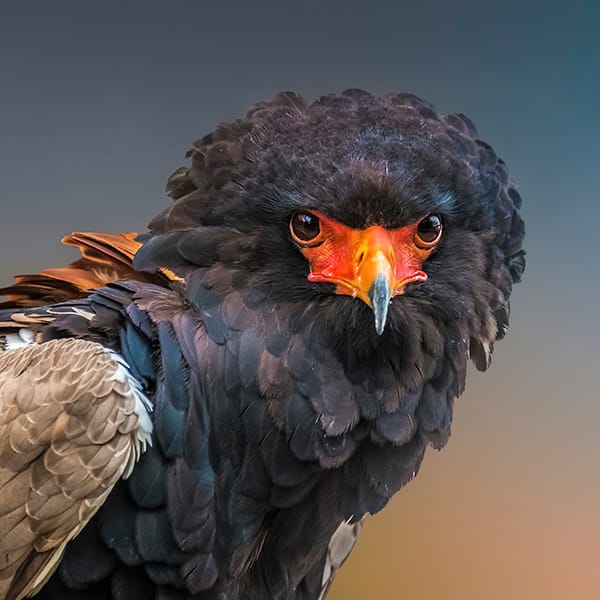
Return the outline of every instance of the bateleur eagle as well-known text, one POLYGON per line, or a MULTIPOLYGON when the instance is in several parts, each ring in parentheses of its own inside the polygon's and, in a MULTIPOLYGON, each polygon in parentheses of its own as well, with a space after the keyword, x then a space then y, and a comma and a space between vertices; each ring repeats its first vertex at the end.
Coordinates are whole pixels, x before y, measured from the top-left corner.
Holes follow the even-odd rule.
POLYGON ((440 115, 432 105, 408 93, 376 97, 358 89, 310 102, 290 92, 253 106, 245 117, 222 125, 192 145, 190 166, 177 169, 166 186, 173 203, 151 221, 147 234, 72 234, 65 241, 79 248, 84 256, 67 267, 21 277, 2 293, 8 296, 0 311, 0 596, 11 600, 33 595, 42 599, 324 599, 334 575, 351 550, 365 515, 378 512, 417 472, 427 446, 442 448, 450 435, 453 401, 463 390, 469 357, 481 371, 487 368, 495 341, 507 331, 511 288, 524 269, 522 202, 505 166, 464 115, 440 115))

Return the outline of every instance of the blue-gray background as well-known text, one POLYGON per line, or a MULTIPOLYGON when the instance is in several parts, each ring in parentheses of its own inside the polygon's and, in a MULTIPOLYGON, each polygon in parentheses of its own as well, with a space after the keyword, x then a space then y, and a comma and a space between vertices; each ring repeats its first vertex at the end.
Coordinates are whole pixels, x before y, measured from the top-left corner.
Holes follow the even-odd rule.
POLYGON ((466 393, 457 403, 453 438, 443 453, 430 452, 417 479, 396 497, 388 509, 372 520, 334 588, 333 598, 587 599, 600 598, 600 514, 598 350, 599 237, 598 166, 600 158, 600 76, 599 11, 588 3, 568 2, 561 9, 544 2, 355 2, 347 1, 129 2, 27 1, 0 3, 0 280, 7 282, 12 274, 63 264, 74 255, 58 246, 58 238, 72 230, 139 231, 166 202, 164 182, 194 138, 211 130, 216 122, 238 117, 250 104, 287 88, 312 97, 350 87, 362 87, 374 92, 411 91, 434 102, 442 112, 465 112, 508 164, 520 185, 528 231, 528 266, 524 284, 515 288, 511 333, 497 348, 493 366, 484 376, 471 372, 466 393))

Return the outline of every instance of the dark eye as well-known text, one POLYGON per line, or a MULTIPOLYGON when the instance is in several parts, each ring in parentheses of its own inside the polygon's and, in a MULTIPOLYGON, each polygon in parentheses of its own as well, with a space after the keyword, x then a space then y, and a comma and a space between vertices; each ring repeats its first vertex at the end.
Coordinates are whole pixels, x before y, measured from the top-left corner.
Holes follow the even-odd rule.
POLYGON ((415 242, 417 246, 426 249, 430 249, 438 243, 442 233, 442 221, 440 216, 436 214, 431 214, 426 217, 418 224, 415 236, 415 242))
POLYGON ((320 223, 318 217, 311 213, 305 212, 298 212, 291 217, 290 226, 291 235, 296 242, 302 245, 310 244, 318 241, 319 236, 321 232, 320 223))

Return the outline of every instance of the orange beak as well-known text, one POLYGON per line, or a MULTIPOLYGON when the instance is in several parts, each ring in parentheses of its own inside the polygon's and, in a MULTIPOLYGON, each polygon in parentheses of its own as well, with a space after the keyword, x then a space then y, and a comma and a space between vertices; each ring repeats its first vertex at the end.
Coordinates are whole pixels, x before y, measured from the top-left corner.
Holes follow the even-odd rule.
POLYGON ((373 226, 363 230, 356 230, 334 221, 326 219, 327 234, 318 246, 304 248, 302 252, 310 262, 311 271, 307 278, 311 281, 325 281, 336 284, 336 293, 357 297, 371 307, 374 315, 376 332, 381 336, 386 325, 389 306, 392 298, 403 293, 406 285, 411 282, 426 280, 427 276, 420 268, 425 256, 413 243, 414 225, 392 230, 388 230, 379 226, 373 226))

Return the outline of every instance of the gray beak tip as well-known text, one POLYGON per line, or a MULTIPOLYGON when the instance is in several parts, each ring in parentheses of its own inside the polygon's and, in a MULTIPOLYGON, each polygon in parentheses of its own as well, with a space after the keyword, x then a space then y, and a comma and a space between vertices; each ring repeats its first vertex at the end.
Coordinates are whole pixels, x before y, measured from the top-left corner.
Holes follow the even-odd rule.
POLYGON ((382 335, 385 328, 391 296, 388 280, 383 274, 379 274, 375 279, 368 293, 375 320, 375 330, 378 335, 382 335))

